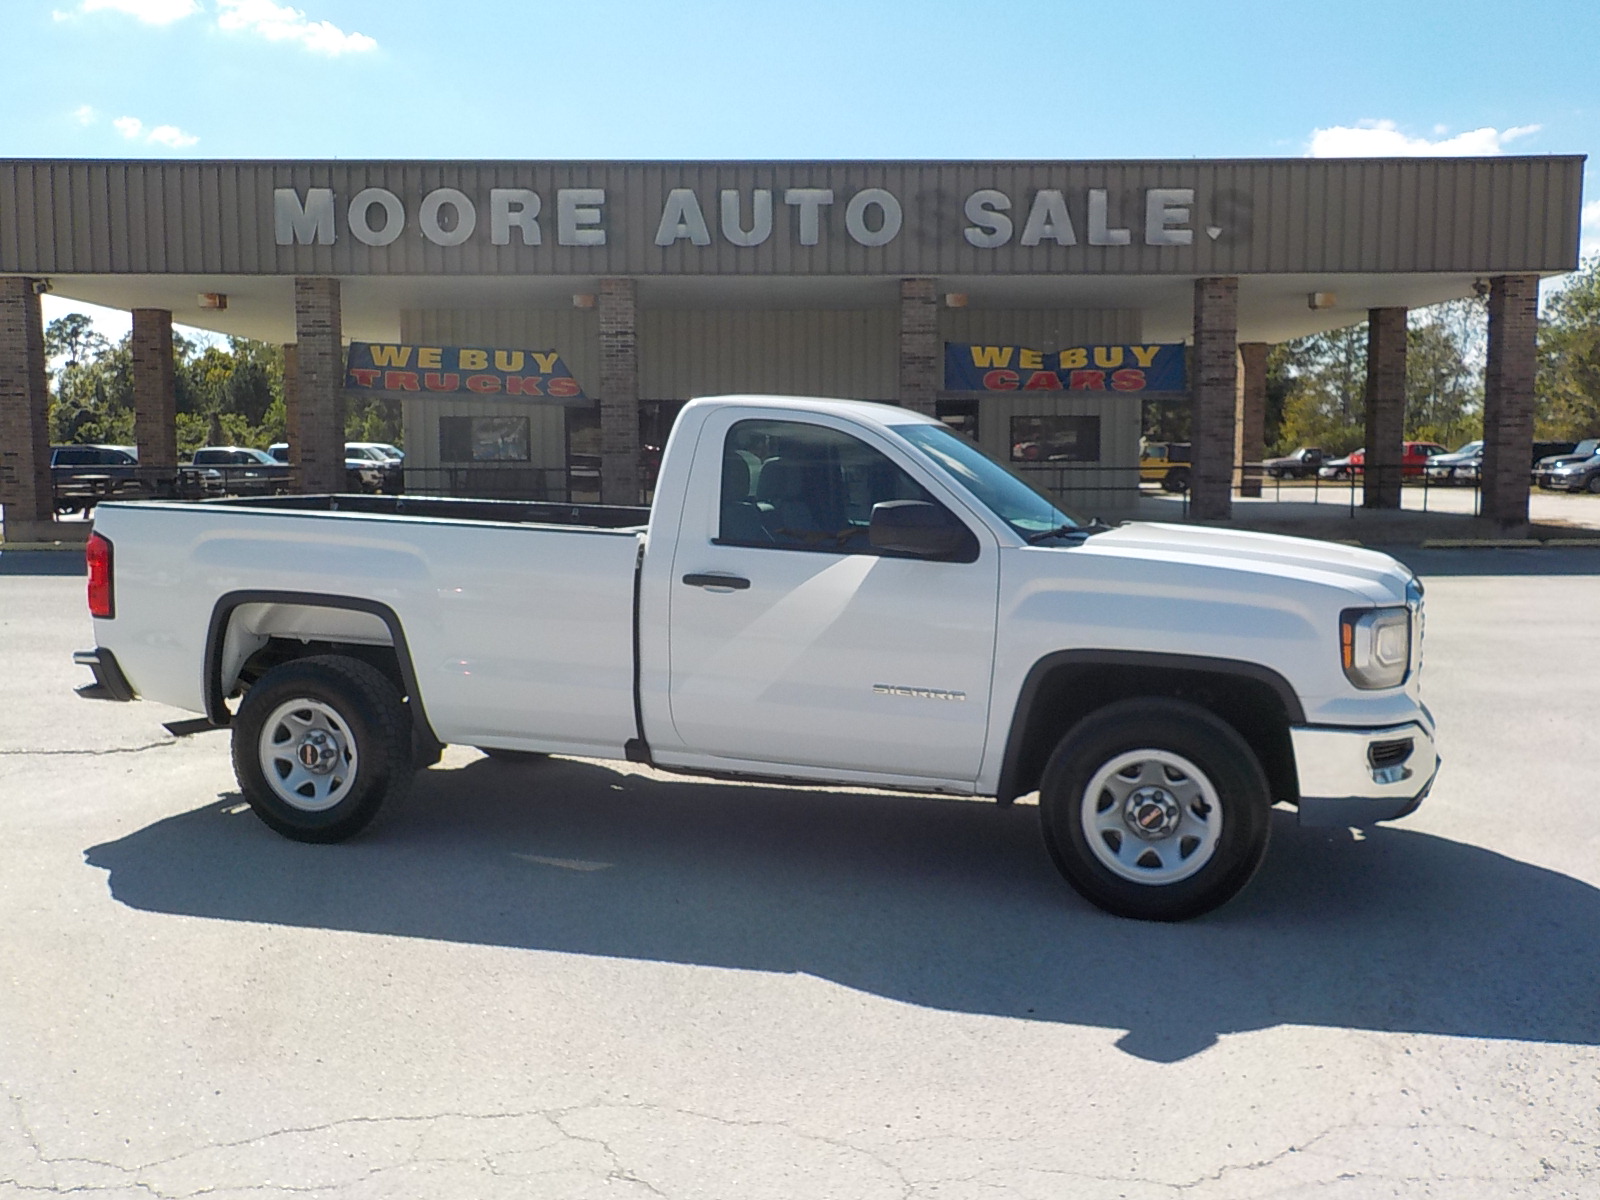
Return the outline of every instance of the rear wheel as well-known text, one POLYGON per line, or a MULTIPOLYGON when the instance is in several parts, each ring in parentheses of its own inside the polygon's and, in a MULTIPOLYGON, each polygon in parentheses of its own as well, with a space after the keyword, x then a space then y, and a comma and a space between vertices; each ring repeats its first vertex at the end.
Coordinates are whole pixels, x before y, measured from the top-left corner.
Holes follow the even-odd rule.
POLYGON ((1589 478, 1585 489, 1592 494, 1600 494, 1600 473, 1597 473, 1589 478))
POLYGON ((1270 828, 1270 790, 1253 752, 1233 728, 1202 708, 1183 701, 1153 698, 1117 702, 1085 718, 1062 739, 1047 764, 1040 790, 1041 819, 1047 848, 1067 881, 1089 901, 1118 916, 1178 922, 1211 911, 1239 893, 1264 859, 1270 828))
POLYGON ((1174 468, 1168 472, 1162 482, 1163 489, 1169 492, 1181 493, 1189 489, 1190 473, 1187 468, 1174 468))
POLYGON ((373 820, 385 800, 403 794, 412 774, 412 731, 409 716, 398 690, 379 670, 355 659, 329 655, 295 660, 272 669, 250 688, 233 723, 232 746, 235 774, 247 801, 261 820, 284 836, 304 842, 337 842, 353 836, 373 820))

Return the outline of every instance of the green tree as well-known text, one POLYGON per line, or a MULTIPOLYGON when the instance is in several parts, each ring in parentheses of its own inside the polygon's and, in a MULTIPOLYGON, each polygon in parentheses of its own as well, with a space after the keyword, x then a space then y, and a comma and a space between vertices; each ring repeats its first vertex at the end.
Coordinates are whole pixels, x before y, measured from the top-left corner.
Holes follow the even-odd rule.
POLYGON ((1487 308, 1483 299, 1473 298, 1447 302, 1413 311, 1408 322, 1405 432, 1408 438, 1440 442, 1453 448, 1482 434, 1483 372, 1486 341, 1487 308))
POLYGON ((1319 446, 1331 453, 1342 454, 1358 446, 1363 436, 1366 353, 1366 322, 1286 342, 1277 352, 1276 361, 1269 355, 1269 396, 1274 370, 1283 390, 1282 421, 1274 452, 1285 453, 1299 446, 1319 446))
POLYGON ((1600 253, 1591 257, 1546 301, 1538 332, 1538 361, 1536 381, 1536 430, 1539 437, 1576 440, 1600 435, 1600 253))
POLYGON ((51 321, 46 328, 44 338, 46 355, 49 360, 64 359, 66 367, 75 367, 100 355, 110 348, 110 342, 95 330, 92 319, 83 313, 73 313, 51 321))

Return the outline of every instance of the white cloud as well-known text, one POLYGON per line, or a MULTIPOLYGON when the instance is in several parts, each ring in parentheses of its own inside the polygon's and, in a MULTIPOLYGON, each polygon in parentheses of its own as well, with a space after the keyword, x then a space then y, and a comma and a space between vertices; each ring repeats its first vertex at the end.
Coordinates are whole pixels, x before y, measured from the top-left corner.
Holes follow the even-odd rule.
POLYGON ((221 30, 250 32, 269 41, 296 41, 312 52, 330 56, 371 51, 377 47, 376 40, 362 33, 347 33, 327 21, 311 21, 303 11, 268 0, 218 0, 218 26, 221 30))
POLYGON ((195 0, 81 0, 80 11, 86 14, 107 10, 121 12, 148 24, 161 25, 169 24, 202 11, 200 4, 195 0))
POLYGON ((159 125, 148 129, 140 119, 132 116, 123 116, 112 121, 113 126, 126 140, 143 142, 175 149, 182 149, 198 144, 199 138, 171 124, 159 125))
POLYGON ((1339 126, 1315 129, 1306 152, 1311 157, 1489 156, 1502 154, 1507 143, 1538 131, 1542 126, 1534 125, 1514 127, 1503 130, 1485 127, 1449 136, 1447 127, 1435 126, 1436 140, 1405 134, 1393 120, 1360 120, 1353 126, 1339 126))
POLYGON ((94 124, 99 117, 96 111, 91 105, 83 105, 72 112, 72 117, 79 125, 86 126, 94 124))
POLYGON ((150 130, 145 141, 177 149, 181 149, 197 144, 199 140, 197 136, 189 134, 174 125, 160 125, 150 130))

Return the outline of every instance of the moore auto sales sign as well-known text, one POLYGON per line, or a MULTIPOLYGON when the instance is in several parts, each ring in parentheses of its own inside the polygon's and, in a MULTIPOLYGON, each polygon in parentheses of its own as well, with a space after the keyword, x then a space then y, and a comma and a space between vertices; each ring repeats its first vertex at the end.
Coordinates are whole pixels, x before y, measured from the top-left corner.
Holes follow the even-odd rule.
MULTIPOLYGON (((984 251, 1008 246, 1185 247, 1195 244, 1196 189, 1182 186, 1152 186, 1133 189, 1036 187, 1014 194, 996 187, 975 188, 960 195, 959 214, 941 231, 907 208, 915 203, 887 187, 866 185, 846 189, 817 186, 695 188, 675 185, 639 221, 631 208, 623 220, 617 197, 605 187, 491 187, 470 191, 446 185, 409 195, 381 186, 365 186, 345 196, 333 187, 280 187, 273 189, 273 230, 278 246, 336 245, 345 236, 366 247, 387 247, 408 236, 448 249, 477 241, 493 246, 606 247, 627 231, 647 232, 655 248, 724 246, 750 250, 779 237, 801 247, 820 246, 830 235, 867 249, 888 246, 903 236, 952 238, 984 251)), ((1198 234, 1215 242, 1227 229, 1209 223, 1198 234)), ((952 197, 919 195, 915 199, 945 209, 952 197)))

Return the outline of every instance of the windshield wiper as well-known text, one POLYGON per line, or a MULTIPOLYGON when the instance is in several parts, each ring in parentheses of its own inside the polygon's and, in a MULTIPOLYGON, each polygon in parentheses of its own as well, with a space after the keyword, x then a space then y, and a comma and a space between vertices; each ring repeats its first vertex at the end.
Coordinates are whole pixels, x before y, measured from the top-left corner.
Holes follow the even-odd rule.
POLYGON ((1068 524, 1026 535, 1025 540, 1030 545, 1054 538, 1069 537, 1086 537, 1109 530, 1113 527, 1095 517, 1085 524, 1068 524))

